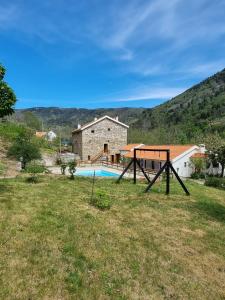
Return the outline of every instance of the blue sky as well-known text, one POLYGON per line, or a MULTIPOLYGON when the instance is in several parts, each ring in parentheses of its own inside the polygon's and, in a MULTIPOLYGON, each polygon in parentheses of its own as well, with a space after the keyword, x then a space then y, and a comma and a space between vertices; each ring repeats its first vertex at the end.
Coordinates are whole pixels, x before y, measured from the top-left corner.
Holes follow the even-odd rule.
POLYGON ((178 94, 210 75, 225 68, 225 0, 219 0, 111 0, 41 0, 0 0, 0 61, 7 69, 6 79, 15 91, 18 99, 17 108, 40 106, 79 107, 93 108, 98 107, 119 107, 123 106, 138 107, 152 107, 178 94))

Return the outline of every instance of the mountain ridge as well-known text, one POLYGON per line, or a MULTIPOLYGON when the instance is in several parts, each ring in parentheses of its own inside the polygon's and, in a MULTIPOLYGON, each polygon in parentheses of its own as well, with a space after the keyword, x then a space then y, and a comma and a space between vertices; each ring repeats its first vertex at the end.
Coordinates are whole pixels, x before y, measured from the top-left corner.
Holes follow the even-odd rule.
POLYGON ((91 121, 96 117, 107 115, 114 117, 118 116, 121 121, 130 125, 129 136, 129 142, 158 143, 193 143, 204 140, 205 136, 217 133, 223 138, 225 138, 225 69, 215 74, 195 85, 179 95, 153 108, 131 108, 127 107, 115 108, 99 108, 95 109, 81 108, 39 107, 16 110, 16 116, 17 120, 22 119, 24 112, 30 112, 42 120, 46 128, 63 127, 67 127, 67 132, 76 127, 78 123, 84 124, 91 121))

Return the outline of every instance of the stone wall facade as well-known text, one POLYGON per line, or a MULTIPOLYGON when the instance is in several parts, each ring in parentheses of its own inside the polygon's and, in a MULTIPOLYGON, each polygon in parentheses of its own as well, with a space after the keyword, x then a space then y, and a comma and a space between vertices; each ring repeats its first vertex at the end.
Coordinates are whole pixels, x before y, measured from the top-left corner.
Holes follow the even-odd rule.
POLYGON ((109 157, 113 155, 120 154, 120 149, 127 144, 127 128, 118 123, 106 118, 81 131, 75 132, 73 134, 73 152, 78 154, 82 160, 91 160, 102 151, 108 149, 109 157))

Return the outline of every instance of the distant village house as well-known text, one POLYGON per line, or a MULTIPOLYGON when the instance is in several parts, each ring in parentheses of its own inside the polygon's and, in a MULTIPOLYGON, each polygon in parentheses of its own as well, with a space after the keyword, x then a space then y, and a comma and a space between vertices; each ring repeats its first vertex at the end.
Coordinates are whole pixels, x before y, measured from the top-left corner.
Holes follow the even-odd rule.
POLYGON ((55 133, 52 131, 47 132, 41 131, 36 131, 35 136, 39 138, 43 138, 51 142, 57 137, 56 133, 55 133))

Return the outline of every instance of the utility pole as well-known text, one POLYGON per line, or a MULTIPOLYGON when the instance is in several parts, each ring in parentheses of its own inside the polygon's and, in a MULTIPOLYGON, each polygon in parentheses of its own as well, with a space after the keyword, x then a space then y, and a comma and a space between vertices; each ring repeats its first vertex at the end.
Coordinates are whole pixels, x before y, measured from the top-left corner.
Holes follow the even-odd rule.
POLYGON ((60 142, 59 140, 60 145, 59 143, 60 151, 60 155, 61 153, 61 147, 62 149, 61 140, 61 129, 59 129, 59 134, 60 142))

